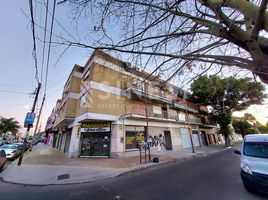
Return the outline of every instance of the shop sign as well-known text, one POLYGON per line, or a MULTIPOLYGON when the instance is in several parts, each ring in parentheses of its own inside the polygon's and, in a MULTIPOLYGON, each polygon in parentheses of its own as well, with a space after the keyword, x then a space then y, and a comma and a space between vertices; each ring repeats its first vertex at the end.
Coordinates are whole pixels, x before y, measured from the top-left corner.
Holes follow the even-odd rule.
POLYGON ((110 132, 111 130, 111 123, 109 122, 97 122, 93 123, 82 123, 81 125, 80 132, 110 132))

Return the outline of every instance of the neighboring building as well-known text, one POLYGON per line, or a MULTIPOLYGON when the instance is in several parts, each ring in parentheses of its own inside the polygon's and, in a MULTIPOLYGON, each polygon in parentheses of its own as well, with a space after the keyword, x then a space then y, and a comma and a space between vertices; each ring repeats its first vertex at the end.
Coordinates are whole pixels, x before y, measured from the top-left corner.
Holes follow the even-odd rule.
POLYGON ((137 141, 140 142, 145 139, 147 123, 148 123, 148 142, 153 149, 157 149, 161 147, 167 149, 173 149, 192 148, 192 142, 195 146, 199 146, 218 143, 218 136, 214 125, 209 120, 207 107, 201 107, 191 102, 189 93, 159 78, 132 66, 128 63, 122 61, 96 49, 84 67, 75 65, 64 87, 62 99, 58 101, 48 121, 47 130, 48 135, 54 138, 50 142, 53 146, 70 155, 75 157, 102 156, 114 157, 123 156, 130 151, 136 150, 137 141))

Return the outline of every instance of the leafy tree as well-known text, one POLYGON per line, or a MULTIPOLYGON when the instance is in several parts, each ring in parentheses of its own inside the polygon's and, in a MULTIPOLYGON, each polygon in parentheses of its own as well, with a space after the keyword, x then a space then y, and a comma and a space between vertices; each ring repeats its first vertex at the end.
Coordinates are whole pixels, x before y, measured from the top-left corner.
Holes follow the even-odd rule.
POLYGON ((268 134, 268 126, 260 125, 262 126, 258 126, 258 129, 260 133, 264 133, 268 134))
POLYGON ((3 138, 5 141, 6 137, 6 133, 10 131, 11 132, 13 133, 11 134, 15 134, 18 130, 20 127, 19 122, 17 121, 13 118, 2 118, 4 117, 0 118, 0 134, 4 134, 3 138))
POLYGON ((254 128, 252 124, 251 124, 246 120, 244 119, 246 118, 235 118, 234 116, 233 120, 232 125, 234 128, 236 132, 237 133, 242 135, 243 137, 248 134, 256 134, 257 132, 255 128, 254 128))
POLYGON ((249 113, 245 113, 243 118, 241 118, 245 121, 250 122, 254 124, 258 122, 257 121, 255 117, 251 114, 249 113))
POLYGON ((76 27, 79 32, 79 40, 71 35, 71 39, 65 38, 60 34, 56 35, 58 39, 58 43, 68 46, 76 46, 84 48, 102 49, 113 50, 128 53, 131 55, 145 55, 137 60, 140 64, 141 59, 148 59, 141 63, 156 63, 158 69, 164 69, 164 64, 171 67, 174 66, 173 70, 174 74, 180 74, 184 70, 211 71, 216 68, 218 69, 222 66, 231 66, 233 71, 238 72, 234 66, 249 70, 254 74, 260 77, 263 82, 268 83, 268 38, 266 33, 268 32, 268 23, 267 0, 178 0, 174 1, 170 0, 113 0, 109 1, 97 0, 62 0, 57 4, 64 5, 70 5, 73 15, 73 19, 77 21, 78 26, 76 27))
POLYGON ((231 127, 230 127, 232 120, 232 113, 235 111, 241 111, 254 104, 261 104, 266 96, 264 93, 265 88, 263 84, 256 82, 249 78, 244 78, 236 79, 232 77, 226 78, 221 78, 215 75, 210 77, 206 76, 201 76, 192 83, 191 88, 193 95, 197 97, 196 101, 202 105, 209 106, 211 107, 211 112, 214 116, 215 121, 219 124, 221 129, 221 133, 225 136, 226 141, 226 145, 230 145, 229 137, 228 136, 232 134, 231 127))

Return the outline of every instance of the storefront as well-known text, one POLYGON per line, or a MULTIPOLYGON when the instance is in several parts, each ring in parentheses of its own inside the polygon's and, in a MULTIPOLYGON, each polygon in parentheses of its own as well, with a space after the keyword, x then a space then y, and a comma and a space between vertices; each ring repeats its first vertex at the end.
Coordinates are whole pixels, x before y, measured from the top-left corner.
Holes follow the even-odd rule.
POLYGON ((141 126, 126 126, 126 150, 133 149, 137 148, 137 143, 144 141, 145 129, 145 127, 141 126))
POLYGON ((95 157, 102 156, 107 157, 111 156, 110 155, 111 138, 111 123, 109 122, 91 122, 89 123, 82 123, 80 128, 81 136, 80 157, 95 157))

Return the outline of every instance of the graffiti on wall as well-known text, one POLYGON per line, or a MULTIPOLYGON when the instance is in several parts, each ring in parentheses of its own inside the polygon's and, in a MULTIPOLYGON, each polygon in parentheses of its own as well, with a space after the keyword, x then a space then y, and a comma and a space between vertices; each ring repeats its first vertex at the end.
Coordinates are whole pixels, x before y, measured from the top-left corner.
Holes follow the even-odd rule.
POLYGON ((163 134, 159 134, 157 137, 157 135, 151 136, 149 136, 148 141, 148 145, 151 147, 165 148, 165 139, 163 134))

